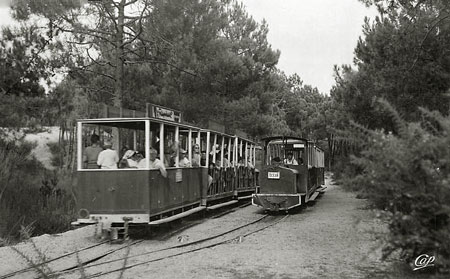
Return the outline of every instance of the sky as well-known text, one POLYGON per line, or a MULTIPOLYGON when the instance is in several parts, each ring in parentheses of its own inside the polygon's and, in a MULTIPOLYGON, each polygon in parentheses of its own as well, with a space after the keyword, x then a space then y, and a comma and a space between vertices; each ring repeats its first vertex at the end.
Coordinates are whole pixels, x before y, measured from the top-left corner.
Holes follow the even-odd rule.
MULTIPOLYGON (((362 34, 362 27, 365 15, 374 20, 377 13, 374 8, 369 9, 357 0, 241 0, 249 14, 258 22, 266 20, 269 28, 268 39, 273 48, 281 51, 278 67, 288 75, 297 73, 304 83, 318 88, 320 92, 327 94, 334 84, 333 65, 351 64, 354 56, 354 49, 358 39, 362 34)), ((10 0, 0 0, 0 27, 11 22, 8 8, 10 0)))
POLYGON ((258 22, 266 20, 269 28, 268 39, 273 48, 281 51, 278 67, 288 75, 297 73, 304 83, 318 88, 320 92, 327 94, 335 83, 333 75, 333 65, 352 64, 356 45, 359 38, 362 34, 362 27, 365 15, 373 20, 377 14, 374 8, 369 9, 357 0, 241 0, 249 13, 258 22))

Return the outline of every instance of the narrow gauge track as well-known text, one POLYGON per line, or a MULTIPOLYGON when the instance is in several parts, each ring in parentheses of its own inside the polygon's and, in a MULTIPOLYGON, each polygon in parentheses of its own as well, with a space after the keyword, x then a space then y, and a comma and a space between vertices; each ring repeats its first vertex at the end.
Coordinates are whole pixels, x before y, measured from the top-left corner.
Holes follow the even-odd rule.
MULTIPOLYGON (((91 245, 78 250, 67 253, 48 260, 35 264, 32 266, 15 271, 4 275, 0 276, 0 279, 4 279, 12 277, 17 275, 26 273, 31 272, 35 272, 43 267, 47 266, 50 263, 67 258, 75 254, 96 248, 105 244, 109 243, 111 241, 102 241, 102 242, 91 245)), ((93 262, 113 253, 124 249, 129 246, 138 244, 144 240, 138 240, 134 241, 126 246, 122 246, 114 249, 111 249, 96 257, 85 262, 93 262)), ((66 271, 74 268, 70 267, 65 269, 66 271)))
MULTIPOLYGON (((214 242, 205 245, 197 246, 202 243, 211 241, 213 240, 241 230, 249 227, 260 222, 270 215, 264 215, 256 220, 215 235, 191 242, 177 245, 130 256, 122 257, 99 263, 90 264, 86 263, 82 263, 82 267, 78 266, 84 273, 87 269, 113 263, 124 262, 125 260, 125 265, 119 268, 87 275, 85 278, 95 278, 117 272, 123 272, 128 269, 139 266, 163 260, 206 249, 225 244, 236 240, 240 240, 243 238, 261 231, 278 223, 286 219, 290 215, 278 216, 271 216, 273 217, 267 224, 255 228, 240 232, 239 234, 214 242), (164 251, 173 250, 179 250, 193 245, 192 249, 188 249, 176 252, 169 255, 162 255, 149 260, 145 260, 132 264, 126 265, 126 262, 131 259, 137 259, 152 254, 156 254, 164 251)), ((72 269, 57 272, 48 275, 51 277, 72 273, 79 269, 72 269)))
MULTIPOLYGON (((81 249, 64 254, 51 259, 46 260, 28 267, 15 271, 0 276, 0 279, 5 279, 10 278, 17 275, 23 275, 24 273, 35 272, 42 268, 46 267, 50 263, 67 258, 75 254, 89 250, 110 243, 110 241, 102 241, 85 247, 81 249)), ((137 240, 132 242, 125 246, 118 247, 107 251, 95 257, 85 261, 79 264, 84 266, 90 264, 99 260, 118 251, 122 250, 126 248, 140 243, 145 240, 137 240)), ((188 228, 193 227, 203 222, 205 220, 197 220, 199 221, 192 222, 188 224, 175 229, 175 230, 159 236, 157 238, 161 240, 165 240, 182 231, 188 228)), ((237 209, 234 207, 215 213, 207 218, 217 218, 233 212, 237 209)), ((57 274, 61 274, 70 272, 79 267, 78 264, 66 268, 54 273, 57 274)), ((248 202, 238 206, 241 208, 252 204, 248 202)))

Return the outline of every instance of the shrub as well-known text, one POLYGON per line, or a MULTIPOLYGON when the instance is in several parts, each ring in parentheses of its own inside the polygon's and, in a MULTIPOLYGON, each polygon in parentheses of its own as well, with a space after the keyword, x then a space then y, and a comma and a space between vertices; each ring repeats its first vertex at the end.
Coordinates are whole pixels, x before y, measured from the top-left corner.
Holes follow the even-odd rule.
POLYGON ((70 228, 70 222, 74 214, 74 201, 73 197, 68 190, 61 187, 67 181, 66 174, 50 171, 45 169, 40 162, 30 155, 33 145, 19 140, 13 142, 0 139, 0 238, 8 238, 19 239, 21 226, 27 226, 33 223, 34 231, 34 235, 61 232, 70 228))
POLYGON ((401 251, 400 255, 411 264, 416 257, 424 253, 436 256, 435 264, 440 272, 446 272, 450 270, 450 141, 450 118, 434 113, 423 111, 424 119, 421 123, 405 123, 392 108, 385 104, 388 108, 396 122, 398 130, 396 134, 382 131, 374 131, 355 125, 360 132, 357 137, 364 140, 360 157, 353 156, 352 163, 363 170, 351 181, 353 187, 359 190, 377 208, 383 211, 383 216, 389 221, 389 234, 386 238, 386 244, 383 250, 384 257, 390 256, 394 251, 401 251))

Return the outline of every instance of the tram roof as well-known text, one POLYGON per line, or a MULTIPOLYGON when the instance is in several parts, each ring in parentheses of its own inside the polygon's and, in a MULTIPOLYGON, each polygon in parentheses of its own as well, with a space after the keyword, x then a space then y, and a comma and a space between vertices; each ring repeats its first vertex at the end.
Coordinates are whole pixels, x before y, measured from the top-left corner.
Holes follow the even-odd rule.
POLYGON ((107 126, 114 126, 122 128, 137 128, 137 125, 130 123, 142 122, 148 120, 155 122, 162 123, 174 126, 177 126, 185 128, 189 128, 200 131, 208 131, 223 136, 234 137, 238 137, 246 141, 256 144, 254 141, 247 139, 237 135, 232 135, 210 129, 207 129, 194 126, 190 124, 176 122, 164 120, 158 118, 146 117, 141 117, 125 118, 119 117, 121 118, 106 118, 84 119, 78 119, 77 122, 89 124, 99 124, 107 126), (111 125, 114 123, 116 125, 111 125))
POLYGON ((121 126, 130 127, 126 125, 121 125, 119 123, 123 123, 138 122, 149 120, 153 122, 156 122, 170 125, 174 126, 178 126, 186 128, 191 128, 196 130, 200 130, 201 128, 194 126, 190 124, 176 122, 160 119, 149 117, 135 117, 131 118, 106 118, 84 119, 78 119, 77 122, 87 123, 88 124, 100 124, 108 126, 113 126, 110 124, 115 123, 119 124, 119 125, 116 126, 121 126))

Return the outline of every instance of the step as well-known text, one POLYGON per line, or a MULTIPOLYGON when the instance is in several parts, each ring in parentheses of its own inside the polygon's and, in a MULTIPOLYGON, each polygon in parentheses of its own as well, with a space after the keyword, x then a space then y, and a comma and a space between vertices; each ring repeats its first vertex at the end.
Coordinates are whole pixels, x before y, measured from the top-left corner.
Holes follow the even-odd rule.
POLYGON ((314 192, 314 194, 307 200, 310 201, 314 201, 316 199, 320 192, 318 191, 314 192))
POLYGON ((212 210, 220 208, 226 206, 234 204, 238 202, 238 200, 233 200, 228 202, 227 202, 210 206, 207 207, 207 210, 212 210))
POLYGON ((165 218, 149 222, 148 224, 151 225, 157 225, 166 223, 182 218, 201 211, 206 209, 206 207, 204 206, 200 206, 189 210, 172 216, 165 218))

